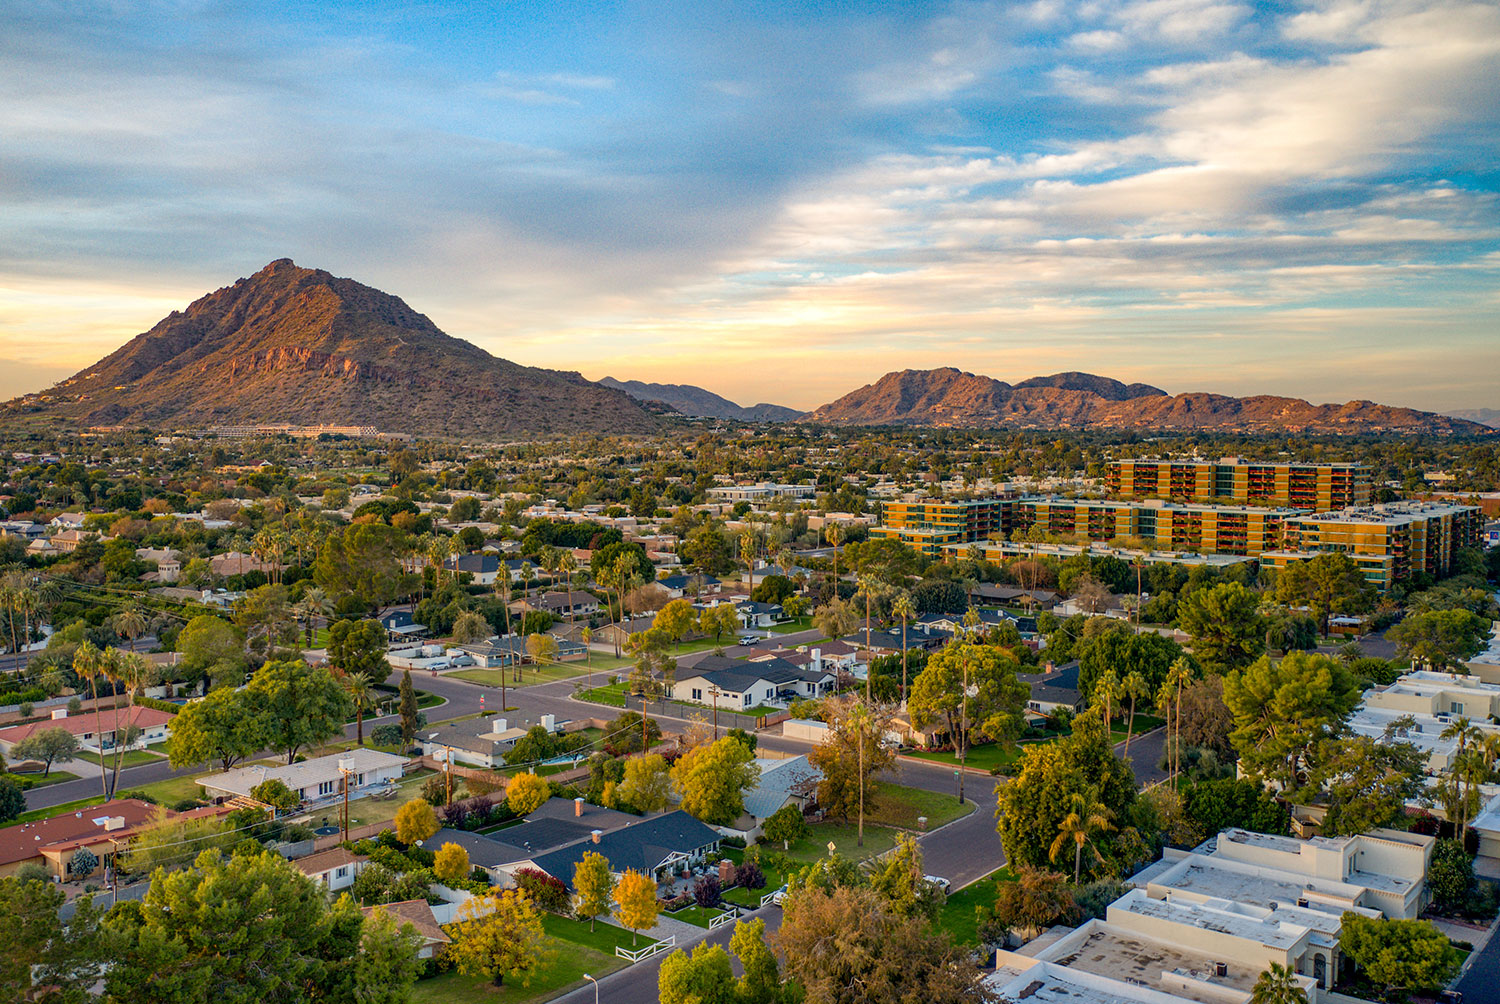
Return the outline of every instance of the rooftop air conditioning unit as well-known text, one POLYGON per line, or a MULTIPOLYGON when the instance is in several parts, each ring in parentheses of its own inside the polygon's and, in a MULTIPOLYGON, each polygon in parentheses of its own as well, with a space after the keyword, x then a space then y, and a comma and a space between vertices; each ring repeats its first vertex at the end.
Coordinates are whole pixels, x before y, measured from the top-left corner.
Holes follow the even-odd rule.
POLYGON ((1223 962, 1214 962, 1214 973, 1216 977, 1222 978, 1227 977, 1227 964, 1223 962))

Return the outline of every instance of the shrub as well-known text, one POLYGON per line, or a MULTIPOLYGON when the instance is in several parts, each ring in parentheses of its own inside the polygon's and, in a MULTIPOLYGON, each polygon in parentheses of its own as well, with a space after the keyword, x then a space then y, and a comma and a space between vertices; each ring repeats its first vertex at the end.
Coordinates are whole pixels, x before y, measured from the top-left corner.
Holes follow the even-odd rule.
POLYGON ((760 866, 752 861, 741 865, 735 870, 734 879, 736 884, 748 890, 760 889, 765 887, 767 883, 765 876, 760 866))
POLYGON ((731 847, 743 849, 747 846, 745 838, 738 836, 725 836, 720 841, 720 845, 724 847, 731 847))
POLYGON ((672 898, 662 901, 663 908, 669 912, 675 912, 685 908, 693 904, 693 897, 690 893, 684 892, 672 898))
POLYGON ((442 774, 438 774, 429 778, 424 784, 421 791, 421 798, 433 806, 443 806, 447 799, 447 784, 442 774))
POLYGON ((557 914, 566 915, 570 910, 571 897, 566 886, 561 880, 535 869, 524 868, 517 871, 514 876, 518 888, 527 895, 538 908, 557 914))
POLYGON ((153 709, 176 715, 182 710, 182 705, 159 699, 147 697, 139 697, 134 700, 136 705, 153 709))
POLYGON ((402 741, 402 733, 400 725, 391 723, 378 726, 371 731, 370 738, 372 743, 377 746, 399 746, 402 741))
POLYGON ((721 900, 721 888, 718 879, 711 874, 698 879, 693 888, 693 897, 697 905, 705 909, 714 908, 721 900))

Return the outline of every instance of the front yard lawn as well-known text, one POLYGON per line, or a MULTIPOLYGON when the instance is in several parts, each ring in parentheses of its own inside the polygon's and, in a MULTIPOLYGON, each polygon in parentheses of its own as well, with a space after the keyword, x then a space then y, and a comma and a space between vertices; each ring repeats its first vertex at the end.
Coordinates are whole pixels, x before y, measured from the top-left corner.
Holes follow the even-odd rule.
POLYGON ((129 789, 133 791, 141 791, 153 797, 158 803, 169 807, 175 803, 188 799, 202 799, 204 795, 204 788, 195 782, 197 778, 207 776, 218 771, 212 771, 201 774, 169 778, 129 789))
MULTIPOLYGON (((122 769, 160 762, 164 758, 157 752, 146 750, 132 750, 125 753, 121 764, 122 769)), ((90 753, 78 758, 91 765, 100 763, 100 755, 96 753, 90 753)), ((110 753, 104 753, 102 767, 112 770, 115 763, 115 756, 110 753)))
POLYGON ((866 814, 867 825, 872 822, 914 830, 918 828, 917 817, 926 816, 928 831, 974 812, 975 804, 970 798, 960 805, 955 794, 935 792, 902 785, 880 784, 876 792, 875 810, 866 814))
POLYGON ((625 960, 566 940, 550 938, 547 943, 548 956, 541 967, 533 973, 528 986, 521 986, 508 981, 504 987, 497 987, 486 977, 461 975, 455 970, 415 983, 411 997, 412 1004, 536 1004, 553 999, 584 984, 583 973, 600 977, 623 967, 625 960))
POLYGON ((957 944, 977 946, 979 918, 977 910, 982 907, 988 910, 994 906, 1000 885, 1016 880, 1008 865, 950 894, 938 920, 939 927, 949 933, 957 944))
POLYGON ((3 825, 12 826, 35 821, 47 819, 70 812, 94 806, 102 803, 104 799, 99 796, 59 804, 58 805, 24 812, 11 822, 3 825))
POLYGON ((638 938, 636 944, 632 945, 632 932, 608 922, 601 917, 595 925, 595 929, 591 931, 588 922, 568 918, 544 912, 542 916, 544 930, 550 936, 594 950, 613 958, 615 947, 642 948, 654 943, 653 939, 646 937, 638 938))
POLYGON ((716 909, 706 910, 696 904, 675 912, 665 912, 663 916, 707 929, 710 921, 722 915, 723 911, 716 909))
POLYGON ((857 846, 857 824, 824 822, 811 825, 811 836, 792 843, 787 854, 795 862, 810 864, 828 855, 828 843, 832 841, 840 855, 846 858, 858 860, 884 853, 894 847, 897 831, 888 827, 871 824, 867 819, 864 829, 864 842, 862 847, 857 846))
MULTIPOLYGON (((592 671, 584 662, 569 662, 559 664, 540 666, 523 666, 520 673, 521 679, 517 682, 514 669, 467 669, 449 673, 445 675, 492 687, 499 688, 503 680, 507 688, 521 688, 541 684, 585 677, 592 671)), ((599 671, 594 668, 593 673, 597 675, 599 671)))
POLYGON ((13 778, 18 780, 23 779, 30 781, 33 788, 40 788, 77 779, 78 775, 73 774, 54 766, 49 774, 33 773, 16 774, 0 772, 0 776, 13 778))

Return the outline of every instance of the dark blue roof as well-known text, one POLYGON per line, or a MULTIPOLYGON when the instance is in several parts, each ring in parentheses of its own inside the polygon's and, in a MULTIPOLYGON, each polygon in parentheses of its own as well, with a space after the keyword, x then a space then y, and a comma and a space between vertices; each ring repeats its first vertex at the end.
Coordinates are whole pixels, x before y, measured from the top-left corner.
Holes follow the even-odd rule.
POLYGON ((566 883, 571 883, 574 867, 588 851, 603 854, 615 871, 632 869, 649 874, 673 854, 686 854, 701 848, 717 845, 720 834, 684 811, 676 810, 604 834, 597 845, 587 838, 531 859, 537 868, 566 883))

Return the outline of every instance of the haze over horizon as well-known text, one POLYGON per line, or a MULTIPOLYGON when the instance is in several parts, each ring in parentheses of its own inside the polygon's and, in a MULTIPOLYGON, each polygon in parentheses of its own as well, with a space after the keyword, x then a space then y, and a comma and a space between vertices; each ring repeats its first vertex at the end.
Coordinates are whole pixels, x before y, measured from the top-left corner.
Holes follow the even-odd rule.
POLYGON ((1075 369, 1179 392, 1294 395, 1317 403, 1364 399, 1437 411, 1500 406, 1500 8, 1490 3, 1334 0, 1276 7, 1212 0, 834 5, 657 4, 572 11, 546 4, 296 7, 190 3, 146 8, 0 1, 7 29, 0 90, 0 399, 42 388, 92 363, 174 310, 283 256, 393 292, 445 330, 512 361, 650 382, 697 384, 745 405, 765 401, 809 410, 896 369, 950 366, 1008 381, 1075 369))

